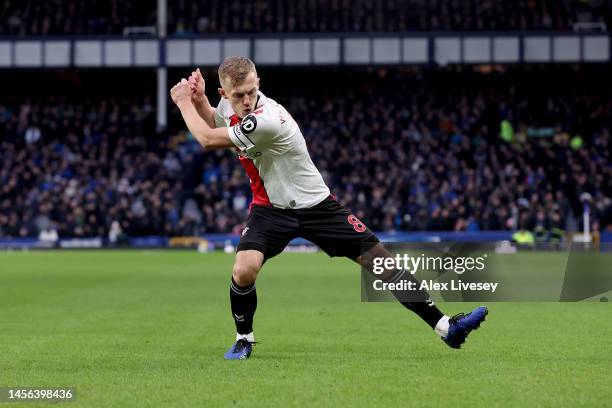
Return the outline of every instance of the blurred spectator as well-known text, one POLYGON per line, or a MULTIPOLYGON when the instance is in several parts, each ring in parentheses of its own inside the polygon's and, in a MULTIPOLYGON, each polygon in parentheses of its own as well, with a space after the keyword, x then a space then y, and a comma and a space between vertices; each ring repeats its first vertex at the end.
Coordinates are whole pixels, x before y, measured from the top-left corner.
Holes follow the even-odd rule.
POLYGON ((535 242, 534 236, 530 231, 526 230, 524 226, 521 226, 512 236, 513 241, 520 245, 527 246, 534 246, 535 242))
POLYGON ((52 225, 41 230, 38 237, 39 241, 44 245, 48 247, 55 247, 59 240, 59 236, 57 231, 52 225))
POLYGON ((127 244, 129 242, 123 231, 119 222, 115 220, 111 222, 110 229, 108 235, 108 239, 111 246, 119 246, 127 244))
POLYGON ((25 136, 25 140, 27 144, 32 144, 37 142, 41 137, 41 132, 39 128, 35 126, 30 126, 26 129, 25 136))

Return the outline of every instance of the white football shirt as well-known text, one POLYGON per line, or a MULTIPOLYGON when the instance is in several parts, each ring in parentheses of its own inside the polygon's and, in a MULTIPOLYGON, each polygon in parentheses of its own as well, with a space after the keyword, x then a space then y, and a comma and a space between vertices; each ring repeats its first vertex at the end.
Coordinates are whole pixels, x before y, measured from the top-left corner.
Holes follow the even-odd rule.
POLYGON ((330 191, 310 157, 305 140, 296 122, 284 107, 258 91, 258 98, 255 109, 241 120, 236 115, 227 99, 222 98, 215 112, 215 122, 217 127, 228 127, 229 137, 236 147, 240 161, 249 176, 253 195, 253 204, 289 209, 310 208, 321 202, 330 195, 330 191))

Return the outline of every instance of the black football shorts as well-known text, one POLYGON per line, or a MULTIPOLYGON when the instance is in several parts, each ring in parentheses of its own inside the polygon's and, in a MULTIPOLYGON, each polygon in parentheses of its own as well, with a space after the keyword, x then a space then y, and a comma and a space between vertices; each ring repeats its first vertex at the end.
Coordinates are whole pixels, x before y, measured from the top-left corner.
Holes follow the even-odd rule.
POLYGON ((332 257, 337 256, 342 256, 354 259, 374 246, 379 242, 378 238, 356 217, 350 213, 337 201, 330 196, 312 208, 302 209, 282 209, 253 205, 236 251, 249 250, 257 250, 263 253, 265 259, 271 258, 283 251, 290 241, 297 237, 301 237, 312 242, 332 257))

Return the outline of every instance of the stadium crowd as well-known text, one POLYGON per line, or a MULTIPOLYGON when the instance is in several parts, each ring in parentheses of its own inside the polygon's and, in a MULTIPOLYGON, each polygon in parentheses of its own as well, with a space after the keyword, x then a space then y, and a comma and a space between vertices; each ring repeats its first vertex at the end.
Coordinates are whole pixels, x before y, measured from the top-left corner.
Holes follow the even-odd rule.
POLYGON ((122 34, 124 27, 133 26, 148 26, 156 24, 156 1, 139 2, 115 0, 94 1, 82 0, 3 0, 0 6, 0 35, 99 35, 122 34))
MULTIPOLYGON (((611 24, 611 9, 609 1, 593 0, 394 0, 389 1, 355 0, 258 0, 252 1, 230 0, 177 0, 168 2, 168 34, 179 34, 255 32, 395 32, 423 30, 570 30, 576 21, 603 21, 611 24)), ((61 0, 38 1, 28 0, 5 0, 0 8, 0 35, 120 34, 126 26, 156 26, 156 2, 61 0)))
POLYGON ((395 0, 378 2, 369 0, 300 0, 288 2, 280 0, 258 0, 246 3, 238 0, 227 1, 223 0, 176 0, 170 11, 170 32, 180 33, 285 32, 397 32, 419 30, 569 30, 574 22, 582 20, 610 22, 610 6, 606 1, 572 0, 465 0, 460 1, 438 0, 395 0))
MULTIPOLYGON (((439 70, 330 70, 323 79, 311 71, 291 72, 272 70, 261 72, 264 92, 285 105, 301 126, 314 161, 336 197, 374 230, 514 230, 522 227, 543 231, 580 228, 583 192, 590 194, 592 229, 612 229, 612 171, 610 152, 612 97, 580 73, 539 71, 484 75, 450 68, 439 70), (575 83, 578 76, 584 79, 578 91, 557 86, 561 81, 575 83), (291 75, 301 75, 300 85, 290 82, 291 75)), ((0 237, 37 236, 40 231, 54 225, 61 237, 107 236, 114 222, 129 236, 160 235, 179 236, 218 232, 239 232, 247 215, 250 195, 248 179, 231 150, 204 152, 186 132, 177 112, 172 111, 168 130, 156 130, 154 104, 149 96, 112 98, 54 97, 0 98, 0 237)))

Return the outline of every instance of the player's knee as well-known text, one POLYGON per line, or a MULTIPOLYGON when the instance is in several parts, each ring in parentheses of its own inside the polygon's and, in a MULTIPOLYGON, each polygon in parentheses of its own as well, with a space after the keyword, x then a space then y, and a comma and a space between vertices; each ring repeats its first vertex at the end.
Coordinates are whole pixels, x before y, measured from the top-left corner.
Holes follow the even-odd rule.
POLYGON ((255 282, 258 273, 258 269, 255 265, 251 265, 244 263, 236 263, 234 266, 232 276, 234 280, 238 285, 243 286, 247 286, 255 282))
POLYGON ((377 243, 377 244, 367 251, 355 259, 356 262, 365 268, 370 268, 371 270, 372 263, 375 258, 382 258, 393 257, 386 248, 381 243, 377 243))

